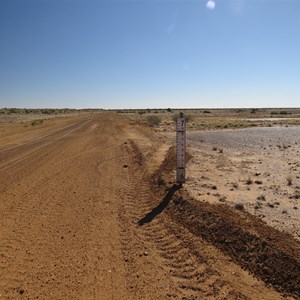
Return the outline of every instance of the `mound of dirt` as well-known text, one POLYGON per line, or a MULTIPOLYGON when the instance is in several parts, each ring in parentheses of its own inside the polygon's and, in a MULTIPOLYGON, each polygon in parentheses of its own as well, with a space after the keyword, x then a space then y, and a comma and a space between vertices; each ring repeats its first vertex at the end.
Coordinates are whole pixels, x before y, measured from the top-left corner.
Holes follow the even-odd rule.
MULTIPOLYGON (((226 205, 213 205, 208 203, 196 201, 190 196, 186 190, 180 189, 174 196, 167 210, 169 214, 174 221, 184 225, 189 231, 198 236, 222 250, 226 255, 230 256, 233 261, 282 293, 292 295, 297 298, 300 298, 300 243, 294 239, 291 235, 281 232, 269 226, 260 219, 244 211, 236 210, 226 205)), ((175 150, 171 148, 164 162, 159 170, 153 177, 153 182, 161 186, 168 187, 175 168, 175 150)))

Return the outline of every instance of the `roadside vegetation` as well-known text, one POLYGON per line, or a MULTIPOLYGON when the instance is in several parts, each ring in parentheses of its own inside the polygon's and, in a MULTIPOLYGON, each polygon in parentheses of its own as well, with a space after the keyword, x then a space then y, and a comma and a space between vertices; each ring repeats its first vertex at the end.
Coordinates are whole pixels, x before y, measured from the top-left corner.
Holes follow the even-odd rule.
POLYGON ((42 125, 44 120, 42 119, 36 119, 32 121, 31 124, 32 126, 41 125, 42 125))
POLYGON ((70 114, 72 114, 80 112, 92 112, 99 111, 99 109, 79 109, 81 110, 65 108, 61 109, 52 109, 48 108, 38 109, 18 108, 0 108, 0 114, 5 115, 11 115, 15 114, 24 115, 33 114, 40 115, 38 114, 51 115, 70 114))
POLYGON ((90 113, 103 111, 99 109, 80 109, 80 110, 64 108, 62 109, 43 108, 43 109, 19 108, 0 108, 0 123, 15 123, 24 124, 24 127, 40 125, 42 124, 44 120, 54 118, 61 117, 65 117, 77 115, 85 113, 90 113))
POLYGON ((159 116, 155 115, 148 115, 147 117, 147 121, 150 126, 152 126, 159 125, 161 122, 161 118, 159 116))
POLYGON ((300 109, 259 109, 255 108, 249 109, 179 109, 164 108, 166 109, 141 109, 137 110, 131 109, 117 110, 117 113, 128 116, 131 120, 145 123, 151 126, 155 126, 160 125, 162 130, 166 130, 167 127, 174 126, 174 123, 178 117, 182 111, 187 121, 187 127, 191 130, 203 130, 226 129, 233 129, 253 127, 270 127, 278 125, 300 125, 300 109))
MULTIPOLYGON (((110 111, 129 117, 133 121, 137 121, 147 124, 152 127, 160 126, 163 131, 169 126, 174 126, 174 123, 179 116, 180 112, 183 112, 187 122, 187 127, 192 130, 234 129, 252 127, 269 127, 279 125, 283 125, 287 126, 294 125, 300 125, 300 108, 276 108, 264 109, 260 108, 238 109, 176 109, 172 108, 152 109, 148 108, 146 109, 119 109, 110 111)), ((32 122, 37 119, 46 119, 58 116, 66 116, 84 113, 91 113, 104 111, 101 109, 70 109, 66 108, 60 109, 56 109, 44 108, 40 109, 18 108, 0 108, 0 122, 16 122, 20 123, 27 122, 32 122)))

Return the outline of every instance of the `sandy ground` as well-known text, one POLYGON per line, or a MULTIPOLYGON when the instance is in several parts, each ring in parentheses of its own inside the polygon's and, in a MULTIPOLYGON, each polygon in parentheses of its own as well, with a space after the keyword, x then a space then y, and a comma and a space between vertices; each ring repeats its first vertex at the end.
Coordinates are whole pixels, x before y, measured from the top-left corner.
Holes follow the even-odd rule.
POLYGON ((270 225, 284 232, 290 233, 296 238, 300 240, 300 158, 299 154, 300 150, 300 126, 290 127, 253 128, 246 129, 206 132, 196 131, 188 133, 188 140, 189 148, 194 157, 188 167, 189 180, 187 185, 193 196, 198 200, 213 203, 223 202, 233 206, 237 204, 242 204, 244 208, 252 214, 260 217, 270 225))
MULTIPOLYGON (((102 113, 48 121, 33 128, 18 124, 1 125, 0 140, 0 299, 295 299, 300 297, 300 270, 299 243, 289 236, 284 236, 248 214, 232 209, 193 200, 189 193, 190 186, 181 190, 174 183, 174 154, 165 138, 153 134, 152 130, 113 113, 102 113)), ((288 200, 285 207, 292 219, 292 209, 288 200)), ((205 179, 212 184, 216 184, 213 179, 205 179)), ((208 170, 205 176, 211 176, 208 170)), ((223 155, 227 155, 224 147, 223 155)))

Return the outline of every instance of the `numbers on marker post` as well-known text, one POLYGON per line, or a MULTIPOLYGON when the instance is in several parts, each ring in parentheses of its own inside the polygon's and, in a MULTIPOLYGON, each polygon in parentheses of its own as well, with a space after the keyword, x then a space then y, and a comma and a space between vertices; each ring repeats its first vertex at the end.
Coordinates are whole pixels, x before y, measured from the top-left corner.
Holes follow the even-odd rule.
POLYGON ((176 156, 177 160, 176 171, 176 179, 177 183, 184 183, 185 181, 185 162, 186 142, 186 122, 184 118, 178 118, 176 124, 176 156))

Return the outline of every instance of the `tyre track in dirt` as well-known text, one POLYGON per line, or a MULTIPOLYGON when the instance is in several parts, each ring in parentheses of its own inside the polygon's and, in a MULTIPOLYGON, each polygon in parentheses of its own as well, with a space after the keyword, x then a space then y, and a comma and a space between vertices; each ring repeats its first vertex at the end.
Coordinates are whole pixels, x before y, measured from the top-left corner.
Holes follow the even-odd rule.
POLYGON ((148 190, 148 184, 144 180, 144 175, 141 169, 141 160, 142 156, 133 149, 129 140, 125 145, 124 149, 128 154, 129 161, 127 161, 128 167, 124 169, 124 175, 126 179, 126 183, 123 189, 123 196, 122 194, 123 205, 119 213, 120 218, 124 226, 122 227, 123 253, 126 269, 127 284, 129 289, 133 291, 133 299, 167 299, 166 293, 170 290, 177 289, 170 280, 168 273, 162 267, 160 257, 153 255, 152 249, 146 244, 142 233, 138 231, 138 227, 137 222, 141 214, 146 213, 149 208, 149 204, 144 200, 149 197, 148 190), (151 293, 147 292, 150 287, 151 293), (134 178, 131 173, 135 174, 134 178))
MULTIPOLYGON (((167 278, 172 284, 170 285, 166 284, 166 295, 161 299, 259 299, 284 299, 272 289, 262 286, 261 290, 255 291, 250 285, 260 285, 256 280, 247 274, 237 266, 232 269, 244 274, 244 278, 240 279, 241 284, 232 284, 232 281, 238 281, 233 272, 227 281, 221 273, 212 265, 208 253, 202 253, 202 250, 207 249, 209 245, 178 224, 175 224, 169 216, 163 212, 178 190, 177 186, 168 188, 165 195, 157 206, 153 208, 162 194, 156 192, 157 185, 147 171, 139 172, 144 163, 143 156, 136 143, 130 141, 127 151, 133 152, 136 159, 134 163, 139 168, 135 168, 133 172, 138 172, 141 184, 134 182, 128 183, 127 194, 131 196, 126 198, 125 207, 127 212, 131 212, 127 217, 132 222, 131 229, 126 229, 134 232, 134 227, 139 226, 137 233, 137 241, 145 245, 144 247, 155 253, 155 257, 161 257, 161 265, 166 273, 165 279, 167 278), (247 285, 246 279, 251 282, 247 285), (152 184, 144 185, 147 182, 152 184), (244 283, 246 287, 242 287, 244 283)), ((125 254, 131 246, 127 243, 133 239, 127 239, 125 247, 125 254)), ((231 268, 233 264, 227 261, 227 269, 231 268)), ((125 237, 131 234, 124 232, 125 237)), ((137 272, 133 270, 133 275, 137 272)), ((143 253, 139 254, 143 257, 143 253)), ((152 299, 156 299, 154 295, 152 299)))
MULTIPOLYGON (((213 205, 206 203, 201 203, 194 200, 186 190, 181 190, 174 198, 168 209, 168 214, 172 220, 178 224, 183 225, 186 230, 210 244, 215 246, 232 259, 236 263, 265 282, 268 286, 272 286, 286 297, 287 294, 296 299, 300 298, 299 282, 300 278, 300 262, 299 255, 300 243, 288 234, 280 232, 266 225, 263 221, 245 212, 239 212, 225 205, 213 205)), ((161 183, 170 179, 169 175, 174 168, 174 160, 175 154, 174 149, 171 149, 161 169, 157 175, 161 183)))

